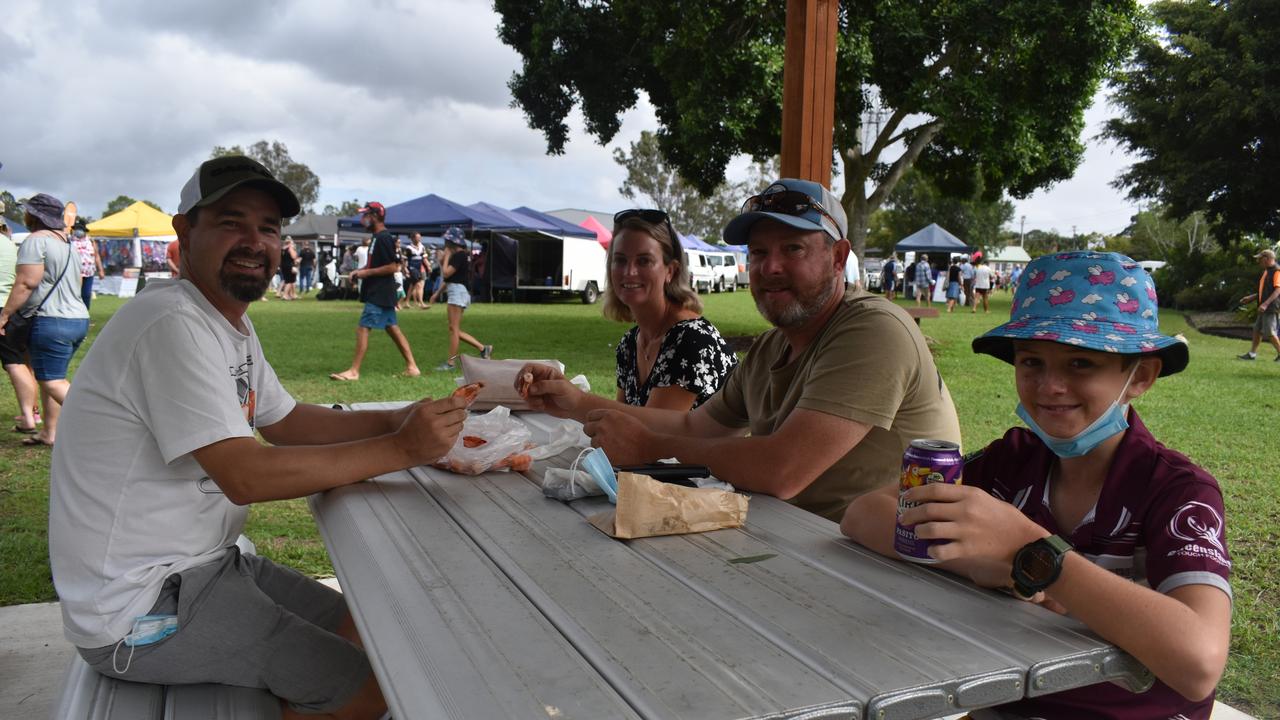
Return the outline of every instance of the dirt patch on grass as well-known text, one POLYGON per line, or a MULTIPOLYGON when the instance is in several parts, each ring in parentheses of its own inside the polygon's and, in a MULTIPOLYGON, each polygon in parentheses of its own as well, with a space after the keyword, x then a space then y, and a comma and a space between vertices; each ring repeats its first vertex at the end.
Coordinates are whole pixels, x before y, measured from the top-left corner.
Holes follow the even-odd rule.
POLYGON ((1190 326, 1198 331, 1206 334, 1234 339, 1251 340, 1252 336, 1252 326, 1242 321, 1236 312, 1200 312, 1198 313, 1184 313, 1185 318, 1190 326))

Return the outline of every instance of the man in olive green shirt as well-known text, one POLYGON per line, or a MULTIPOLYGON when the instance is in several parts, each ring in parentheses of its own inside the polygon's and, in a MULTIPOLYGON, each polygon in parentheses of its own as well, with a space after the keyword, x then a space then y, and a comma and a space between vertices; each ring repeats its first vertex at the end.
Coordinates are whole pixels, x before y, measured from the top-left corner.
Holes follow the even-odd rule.
MULTIPOLYGON (((918 327, 905 311, 884 299, 845 284, 843 271, 850 248, 843 209, 828 189, 814 182, 783 178, 749 200, 723 231, 726 242, 749 245, 750 290, 762 315, 775 326, 755 340, 744 361, 709 401, 690 413, 642 408, 590 411, 585 430, 617 466, 675 456, 684 462, 707 465, 717 477, 743 490, 774 495, 838 523, 853 497, 898 480, 904 450, 913 438, 931 438, 960 442, 960 432, 954 406, 918 327)), ((548 369, 537 371, 529 393, 533 407, 557 414, 595 402, 548 369)))

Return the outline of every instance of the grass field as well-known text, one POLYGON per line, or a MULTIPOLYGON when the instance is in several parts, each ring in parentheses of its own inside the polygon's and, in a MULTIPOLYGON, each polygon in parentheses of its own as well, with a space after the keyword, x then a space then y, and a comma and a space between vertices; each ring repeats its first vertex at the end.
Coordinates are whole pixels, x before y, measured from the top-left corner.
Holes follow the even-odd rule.
MULTIPOLYGON (((1218 697, 1261 718, 1280 719, 1280 511, 1280 457, 1270 430, 1280 404, 1268 391, 1280 378, 1280 366, 1265 352, 1252 364, 1233 359, 1244 344, 1196 333, 1177 315, 1165 313, 1162 326, 1167 333, 1183 332, 1190 340, 1192 363, 1186 372, 1164 379, 1136 405, 1156 438, 1181 451, 1217 476, 1226 497, 1235 600, 1231 659, 1218 697)), ((303 301, 258 304, 250 311, 268 356, 285 386, 300 400, 321 403, 406 399, 443 394, 454 387, 449 374, 426 372, 420 380, 396 377, 403 364, 386 336, 375 335, 359 383, 339 384, 327 379, 327 374, 348 366, 358 310, 356 303, 303 301)), ((497 357, 553 357, 564 361, 571 373, 585 373, 598 393, 614 393, 614 345, 626 328, 602 318, 598 307, 566 303, 539 305, 476 305, 467 312, 464 327, 483 342, 495 344, 497 357)), ((5 434, 0 445, 0 605, 54 600, 47 559, 48 450, 19 447, 19 434, 5 434)), ((991 315, 961 313, 924 321, 924 331, 936 341, 935 355, 959 410, 966 448, 977 448, 1017 424, 1011 367, 970 350, 968 341, 1008 316, 1008 296, 998 295, 991 315)), ((247 531, 262 554, 316 575, 331 574, 328 558, 303 500, 254 506, 247 531)), ((442 360, 448 347, 443 309, 402 311, 401 322, 421 367, 430 369, 442 360)), ((753 335, 766 328, 746 292, 705 296, 707 317, 726 335, 753 335)), ((102 297, 94 302, 90 341, 122 301, 102 297)), ((0 418, 17 412, 12 392, 0 389, 0 418)))

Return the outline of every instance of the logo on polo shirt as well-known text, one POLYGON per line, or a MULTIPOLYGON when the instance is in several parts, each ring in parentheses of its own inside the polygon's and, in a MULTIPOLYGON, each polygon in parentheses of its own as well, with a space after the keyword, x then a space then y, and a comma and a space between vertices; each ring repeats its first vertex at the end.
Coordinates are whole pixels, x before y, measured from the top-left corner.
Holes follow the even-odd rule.
POLYGON ((1207 558, 1229 568, 1232 564, 1226 559, 1223 541, 1223 520, 1215 508, 1198 501, 1189 501, 1174 513, 1169 524, 1168 531, 1171 536, 1188 543, 1181 548, 1170 551, 1169 556, 1190 556, 1207 558))

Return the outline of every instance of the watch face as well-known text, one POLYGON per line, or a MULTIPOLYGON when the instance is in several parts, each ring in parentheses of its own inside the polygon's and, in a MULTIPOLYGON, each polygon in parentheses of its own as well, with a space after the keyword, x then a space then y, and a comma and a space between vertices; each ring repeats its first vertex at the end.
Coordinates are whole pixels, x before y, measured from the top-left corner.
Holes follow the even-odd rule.
POLYGON ((1036 584, 1049 582, 1053 577, 1057 565, 1055 561, 1055 554, 1051 548, 1039 545, 1028 547, 1024 554, 1020 569, 1025 578, 1032 583, 1036 584))

